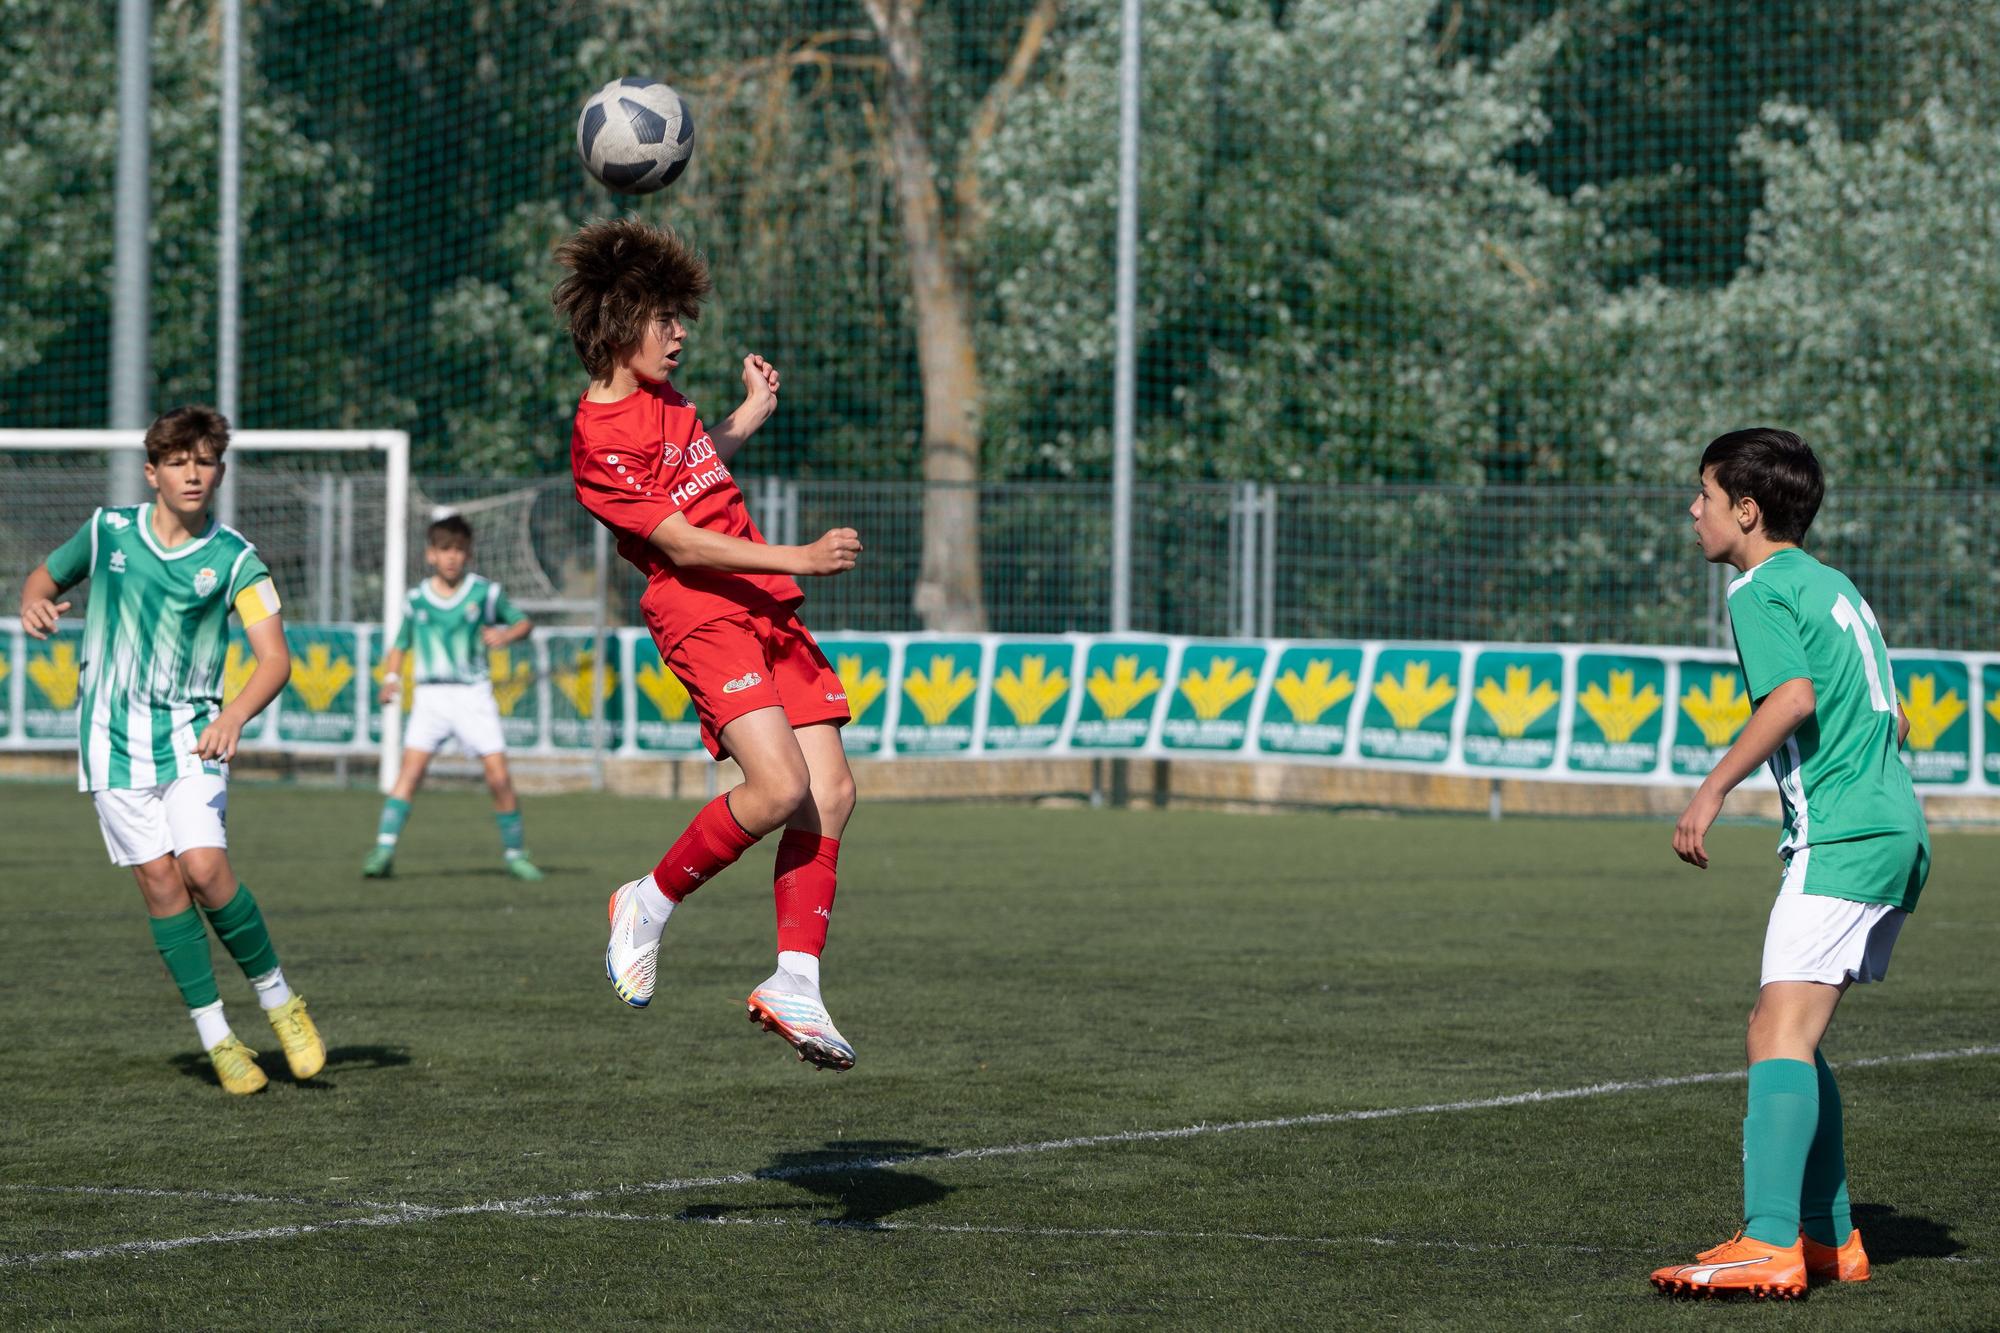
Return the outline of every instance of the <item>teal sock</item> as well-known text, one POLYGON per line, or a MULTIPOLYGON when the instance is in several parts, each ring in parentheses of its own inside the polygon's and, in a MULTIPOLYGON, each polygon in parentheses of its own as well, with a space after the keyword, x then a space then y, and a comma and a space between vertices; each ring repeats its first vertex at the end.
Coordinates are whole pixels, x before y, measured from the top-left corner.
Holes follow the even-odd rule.
POLYGON ((206 913, 211 927, 247 977, 254 978, 266 975, 279 967, 279 961, 260 910, 246 885, 239 884, 236 894, 224 907, 206 913))
POLYGON ((151 918, 149 923, 156 947, 189 1009, 199 1009, 215 1003, 219 997, 211 962, 207 936, 199 916, 192 907, 175 916, 166 918, 151 918))
POLYGON ((394 848, 411 810, 411 802, 390 796, 385 801, 378 823, 377 845, 394 848))
POLYGON ((1836 1247, 1845 1242, 1853 1230, 1844 1157, 1841 1097, 1833 1073, 1818 1050, 1814 1051, 1818 1093, 1818 1115, 1815 1133, 1806 1159, 1801 1202, 1802 1225, 1806 1235, 1823 1244, 1836 1247))
POLYGON ((522 816, 518 810, 507 812, 496 812, 495 819, 502 840, 504 855, 510 859, 524 854, 524 828, 522 816))
POLYGON ((1796 1244, 1800 1233, 1802 1184, 1819 1117, 1818 1076, 1813 1065, 1790 1059, 1768 1059, 1751 1064, 1748 1073, 1748 1107, 1743 1126, 1744 1211, 1746 1235, 1767 1244, 1785 1246, 1796 1244))

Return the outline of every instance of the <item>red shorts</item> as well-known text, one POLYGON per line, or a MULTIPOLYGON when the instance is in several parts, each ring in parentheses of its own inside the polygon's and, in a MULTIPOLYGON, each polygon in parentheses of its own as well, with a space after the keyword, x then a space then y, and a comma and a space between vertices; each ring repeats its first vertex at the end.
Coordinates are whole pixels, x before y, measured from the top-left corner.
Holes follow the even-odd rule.
POLYGON ((684 635, 665 656, 666 663, 688 691, 700 719, 702 742, 717 759, 727 757, 719 735, 731 721, 761 708, 782 707, 792 728, 821 723, 842 725, 850 720, 844 685, 807 629, 789 610, 747 611, 705 623, 684 635))

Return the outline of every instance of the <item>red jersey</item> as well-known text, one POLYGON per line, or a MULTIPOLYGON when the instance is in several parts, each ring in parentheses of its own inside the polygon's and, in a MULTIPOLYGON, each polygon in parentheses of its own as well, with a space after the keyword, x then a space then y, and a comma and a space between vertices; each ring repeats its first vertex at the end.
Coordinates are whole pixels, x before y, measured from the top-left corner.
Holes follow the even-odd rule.
POLYGON ((788 575, 679 568, 647 540, 660 523, 677 511, 698 528, 761 543, 765 540, 751 520, 741 492, 696 415, 693 404, 668 384, 642 384, 637 391, 612 404, 580 400, 572 434, 572 468, 578 499, 588 511, 616 535, 619 554, 646 575, 649 584, 640 604, 663 654, 695 627, 744 610, 790 609, 803 600, 801 587, 788 575))

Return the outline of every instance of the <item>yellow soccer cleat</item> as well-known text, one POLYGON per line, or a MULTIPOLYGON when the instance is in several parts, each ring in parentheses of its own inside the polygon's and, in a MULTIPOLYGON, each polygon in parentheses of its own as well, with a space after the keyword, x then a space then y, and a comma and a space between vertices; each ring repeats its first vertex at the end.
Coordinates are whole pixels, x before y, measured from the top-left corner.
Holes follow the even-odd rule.
POLYGON ((1650 1276, 1657 1289, 1669 1294, 1709 1296, 1731 1294, 1791 1299, 1804 1295, 1807 1287, 1805 1260, 1801 1245, 1796 1239, 1788 1246, 1777 1246, 1758 1241, 1740 1231, 1732 1239, 1697 1255, 1695 1263, 1663 1267, 1650 1276))
POLYGON ((1869 1262, 1858 1229, 1852 1229, 1845 1243, 1837 1247, 1824 1245, 1807 1236, 1802 1236, 1801 1243, 1808 1275, 1811 1280, 1826 1282, 1862 1282, 1870 1279, 1869 1262))
POLYGON ((267 1077, 256 1062, 256 1054, 231 1033, 207 1052, 223 1089, 233 1095, 250 1095, 266 1087, 267 1077))
POLYGON ((266 1016, 283 1047, 290 1070, 295 1079, 303 1081, 311 1078, 323 1069, 326 1059, 324 1044, 309 1014, 302 996, 295 994, 286 1003, 266 1012, 266 1016))

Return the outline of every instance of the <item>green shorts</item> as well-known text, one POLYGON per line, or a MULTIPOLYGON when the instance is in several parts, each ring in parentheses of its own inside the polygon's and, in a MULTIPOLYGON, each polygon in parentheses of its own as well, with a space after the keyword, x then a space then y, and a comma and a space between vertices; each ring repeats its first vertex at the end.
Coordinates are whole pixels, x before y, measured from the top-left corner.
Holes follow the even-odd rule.
POLYGON ((1841 898, 1864 903, 1884 903, 1913 912, 1930 870, 1930 849, 1927 835, 1921 832, 1889 834, 1849 841, 1814 844, 1789 854, 1780 895, 1798 893, 1841 898))

